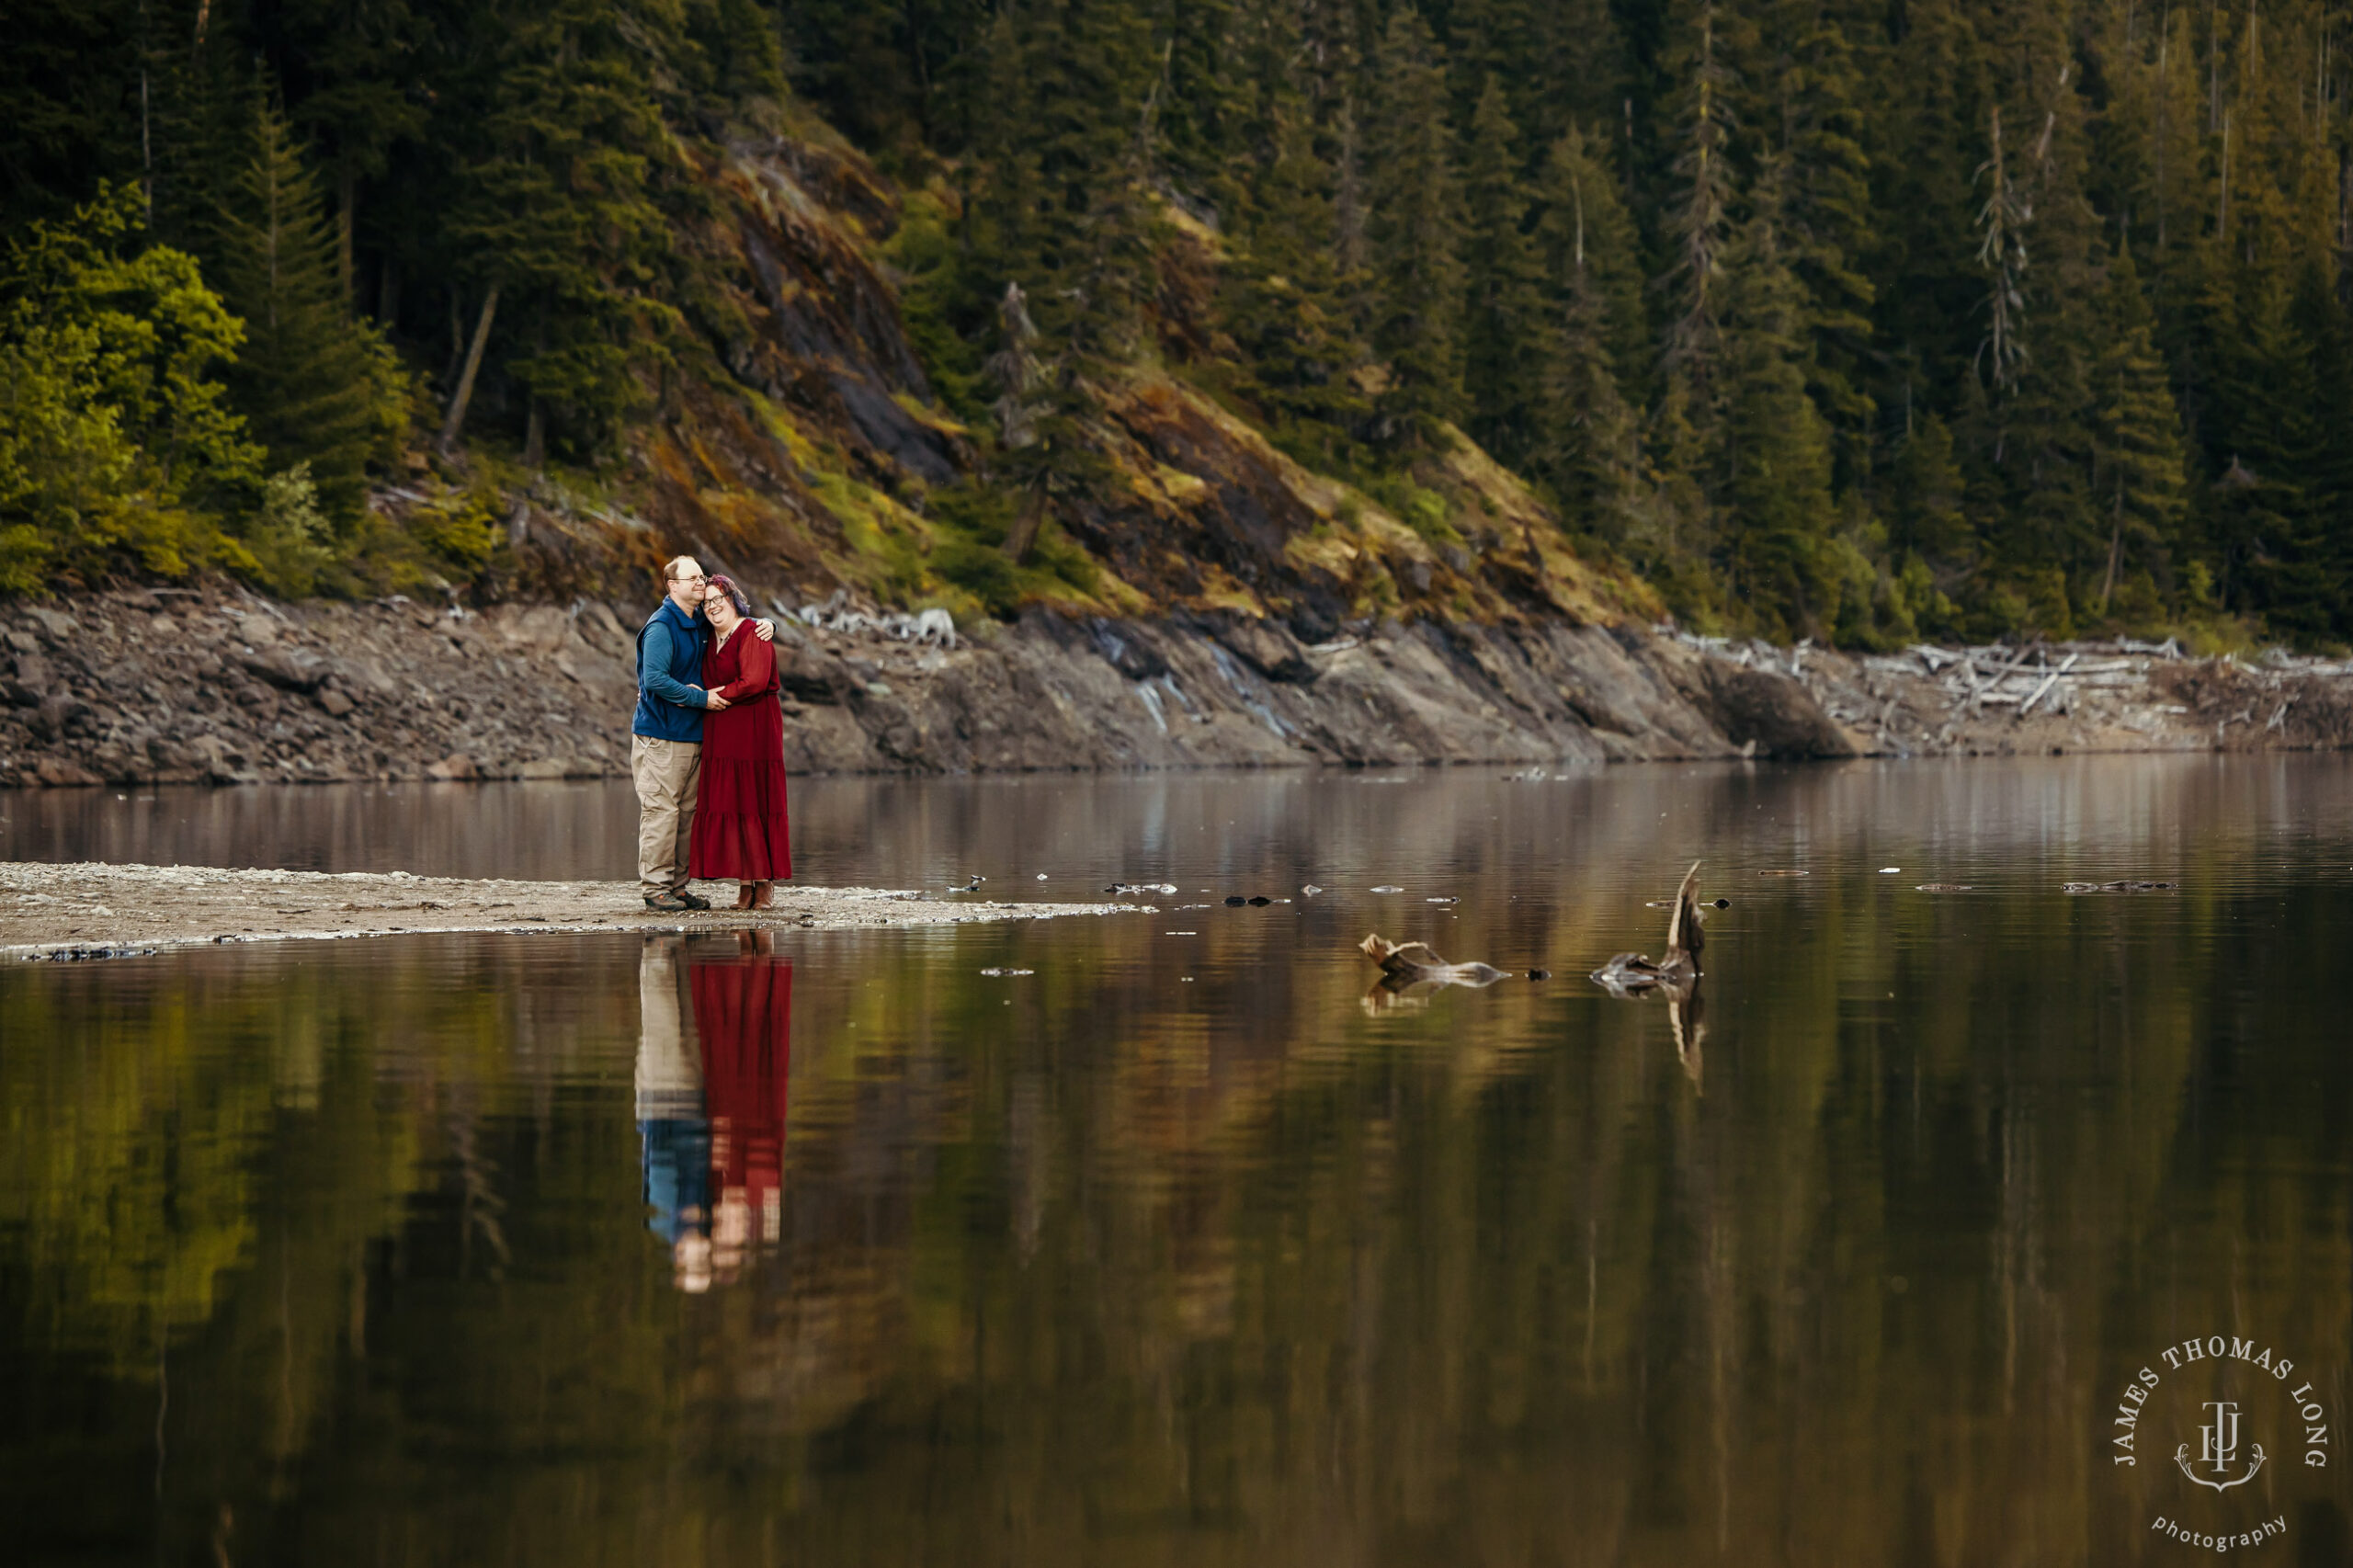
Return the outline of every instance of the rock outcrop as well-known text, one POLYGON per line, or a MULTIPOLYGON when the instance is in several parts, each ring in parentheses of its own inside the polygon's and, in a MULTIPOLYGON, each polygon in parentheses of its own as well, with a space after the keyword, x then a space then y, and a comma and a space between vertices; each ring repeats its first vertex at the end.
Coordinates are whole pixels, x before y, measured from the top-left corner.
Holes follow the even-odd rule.
MULTIPOLYGON (((788 765, 797 774, 1468 763, 1533 765, 1742 756, 1781 758, 2126 750, 2339 748, 2353 744, 2353 675, 2333 665, 2184 660, 2158 651, 2096 656, 1936 650, 1869 657, 1709 643, 1631 624, 1376 622, 1311 644, 1284 621, 1232 611, 1133 619, 1032 608, 1015 623, 970 626, 954 648, 899 641, 879 631, 813 627, 776 608, 788 765)), ((627 773, 634 627, 647 607, 507 605, 479 612, 412 604, 278 606, 220 585, 193 590, 119 592, 52 607, 0 606, 0 785, 587 778, 627 773)))
MULTIPOLYGON (((1639 628, 1382 622, 1308 644, 1283 622, 1232 612, 1115 619, 1034 608, 1014 624, 983 623, 949 648, 778 619, 789 766, 796 772, 981 771, 1448 762, 1535 763, 1760 755, 1840 755, 1855 749, 1797 681, 1757 672, 1639 628)), ((0 606, 0 785, 556 778, 626 773, 635 624, 645 607, 508 605, 479 612, 411 603, 275 605, 218 584, 205 588, 92 595, 73 607, 0 606)))

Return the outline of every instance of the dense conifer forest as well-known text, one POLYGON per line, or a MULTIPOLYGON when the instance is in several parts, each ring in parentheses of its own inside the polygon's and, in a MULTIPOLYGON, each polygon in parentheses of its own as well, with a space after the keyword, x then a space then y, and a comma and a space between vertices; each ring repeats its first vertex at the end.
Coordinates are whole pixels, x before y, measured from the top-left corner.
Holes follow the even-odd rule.
POLYGON ((1143 365, 1184 380, 1259 426, 1290 456, 1414 514, 1415 457, 1467 437, 1538 488, 1580 551, 1625 563, 1692 624, 1874 646, 1913 638, 2174 631, 2322 645, 2353 641, 2352 6, 2336 0, 22 0, 0 72, 0 591, 220 564, 286 593, 365 591, 418 554, 458 572, 492 537, 381 538, 365 494, 405 451, 596 471, 694 379, 722 381, 723 295, 694 239, 711 199, 697 150, 824 122, 904 191, 889 253, 907 328, 947 412, 970 430, 980 477, 956 501, 996 517, 1016 562, 1063 496, 1107 482, 1087 432, 1104 387, 1143 365))

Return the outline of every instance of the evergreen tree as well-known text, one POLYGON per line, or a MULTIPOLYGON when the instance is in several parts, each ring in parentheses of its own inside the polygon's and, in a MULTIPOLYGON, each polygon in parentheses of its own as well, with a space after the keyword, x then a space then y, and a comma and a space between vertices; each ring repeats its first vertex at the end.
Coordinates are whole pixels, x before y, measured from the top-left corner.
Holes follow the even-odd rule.
POLYGON ((1254 103, 1253 66, 1264 71, 1267 62, 1252 57, 1266 47, 1263 31, 1271 27, 1296 35, 1286 8, 1258 3, 1251 7, 1233 0, 1188 0, 1170 8, 1155 77, 1147 91, 1161 163, 1176 187, 1224 223, 1233 223, 1246 198, 1255 156, 1265 153, 1271 140, 1254 103))
POLYGON ((1432 420, 1456 416, 1462 405, 1462 312, 1465 271, 1458 243, 1463 229, 1461 191, 1454 164, 1454 139, 1448 118, 1447 74, 1434 35, 1417 11, 1404 6, 1394 13, 1382 38, 1376 68, 1381 112, 1370 130, 1366 164, 1370 194, 1367 228, 1374 301, 1371 346, 1388 367, 1389 385, 1381 399, 1382 413, 1418 433, 1432 420))
POLYGON ((424 25, 409 0, 283 0, 260 18, 259 40, 277 61, 282 89, 300 105, 294 124, 324 150, 323 161, 333 181, 339 280, 347 298, 354 290, 360 186, 385 174, 393 148, 422 134, 429 119, 422 96, 409 90, 424 25))
POLYGON ((2101 347, 2095 371, 2093 497, 2110 520, 2108 553, 2096 599, 2105 613, 2124 574, 2130 567, 2162 568, 2179 533, 2186 486, 2178 417, 2155 343, 2151 315, 2128 249, 2120 251, 2111 264, 2101 302, 2101 347))
POLYGON ((1038 150, 1030 134, 1032 87, 1024 37, 1012 8, 999 10, 986 35, 976 71, 983 84, 975 104, 970 138, 977 174, 966 208, 967 239, 977 278, 986 291, 998 292, 1006 281, 1040 283, 1044 261, 1039 218, 1043 196, 1038 150))
POLYGON ((1594 295, 1593 308, 1605 321, 1603 340, 1615 374, 1632 396, 1647 386, 1653 342, 1647 321, 1639 232, 1620 193, 1620 183, 1605 158, 1606 141, 1574 126, 1549 149, 1539 187, 1541 210, 1534 233, 1538 261, 1546 289, 1557 300, 1576 290, 1594 295))
POLYGON ((1274 151, 1252 197, 1246 251, 1230 269, 1222 296, 1225 318, 1243 355, 1242 390, 1265 414, 1275 439, 1296 456, 1325 467, 1341 467, 1370 408, 1348 379, 1364 357, 1348 326, 1348 282, 1338 270, 1335 171, 1317 155, 1303 98, 1294 98, 1275 108, 1274 151))
POLYGON ((1675 128, 1678 148, 1673 167, 1678 186, 1664 223, 1670 267, 1661 284, 1673 301, 1665 325, 1664 364, 1669 375, 1685 381, 1688 415, 1704 431, 1716 415, 1726 279, 1725 256, 1731 229, 1733 184, 1730 155, 1733 74, 1722 55, 1722 12, 1712 0, 1698 0, 1681 60, 1675 128))
POLYGON ((2327 400, 2345 392, 2345 316, 2320 267, 2307 267, 2301 287, 2269 276, 2241 314, 2243 336, 2231 393, 2242 419, 2221 497, 2243 602, 2258 610, 2280 631, 2308 645, 2330 638, 2345 624, 2343 513, 2347 457, 2339 441, 2345 426, 2344 406, 2327 400))
POLYGON ((1733 255, 1726 304, 1724 454, 1724 573, 1732 594, 1775 636, 1800 631, 1818 636, 1836 622, 1839 607, 1824 595, 1823 544, 1833 522, 1829 429, 1806 392, 1804 332, 1807 300, 1779 233, 1778 168, 1768 165, 1757 213, 1744 225, 1733 255))
POLYGON ((1053 313, 1069 352, 1079 359, 1124 360, 1136 346, 1142 310, 1156 288, 1153 256, 1155 220, 1149 196, 1154 73, 1150 21, 1120 0, 1063 0, 1059 16, 1050 9, 1039 62, 1040 103, 1049 126, 1044 165, 1050 202, 1063 218, 1068 241, 1055 270, 1066 280, 1067 309, 1053 313))
POLYGON ((1551 316, 1534 342, 1540 357, 1534 470, 1549 482, 1571 525, 1616 542, 1624 540, 1640 482, 1639 432, 1634 411, 1620 389, 1620 367, 1647 347, 1640 315, 1641 293, 1631 226, 1607 170, 1594 158, 1584 134, 1573 127, 1550 151, 1543 188, 1546 210, 1538 228, 1538 245, 1551 316))
POLYGON ((1090 361, 1120 359, 1134 346, 1142 304, 1151 295, 1153 217, 1147 193, 1153 65, 1150 36, 1140 13, 1113 0, 1044 0, 1017 22, 1008 10, 990 37, 992 102, 976 128, 976 147, 993 174, 982 251, 990 289, 1016 280, 1028 290, 1041 334, 1070 377, 1090 361))
POLYGON ((147 19, 141 68, 144 97, 138 173, 147 226, 160 239, 201 258, 211 252, 219 213, 246 164, 252 96, 268 86, 240 56, 239 40, 223 26, 216 26, 209 5, 160 8, 147 19))
POLYGON ((1499 81, 1491 75, 1474 110, 1464 173, 1468 293, 1464 334, 1464 375, 1472 436, 1508 465, 1524 464, 1535 443, 1539 399, 1540 305, 1536 258, 1524 225, 1529 200, 1520 176, 1517 137, 1499 81))
POLYGON ((1953 436, 1942 417, 1932 413, 1925 415, 1897 446, 1890 472, 1890 548, 1899 566, 1915 560, 1949 580, 1970 564, 1973 542, 1965 511, 1966 482, 1956 458, 1953 436))
POLYGON ((662 284, 670 252, 667 226, 653 192, 657 174, 674 154, 666 130, 650 94, 631 29, 646 19, 627 17, 610 0, 552 0, 551 4, 499 8, 482 18, 496 45, 489 100, 449 229, 463 256, 462 271, 484 286, 476 338, 497 324, 502 301, 509 349, 505 367, 527 395, 526 461, 540 460, 549 415, 561 416, 577 445, 589 449, 608 442, 621 419, 646 401, 639 370, 669 363, 679 316, 662 284))
POLYGON ((1847 436, 1850 468, 1864 469, 1874 403, 1865 385, 1875 289, 1861 266, 1873 245, 1868 161, 1862 143, 1860 88, 1852 45, 1821 0, 1783 0, 1769 18, 1779 51, 1774 74, 1779 148, 1787 164, 1779 227, 1791 268, 1805 291, 1801 320, 1808 387, 1825 420, 1847 436))
POLYGON ((357 518, 364 502, 366 467, 394 434, 403 416, 391 354, 372 328, 354 318, 345 307, 336 248, 313 177, 303 163, 290 127, 276 106, 264 99, 255 108, 251 159, 219 222, 220 278, 224 300, 244 322, 244 335, 229 384, 253 436, 266 445, 273 470, 306 465, 320 506, 330 518, 345 524, 357 518))
MULTIPOLYGON (((142 179, 142 85, 147 40, 142 8, 132 0, 19 0, 12 5, 6 50, 0 52, 0 99, 9 109, 0 119, 0 233, 22 234, 32 221, 63 218, 108 175, 128 184, 142 179)), ((149 83, 145 108, 153 109, 153 85, 149 83)))
POLYGON ((2054 596, 2062 584, 2070 604, 2053 602, 2046 631, 2072 616, 2072 601, 2096 593, 2110 533, 2092 494, 2094 363, 2098 348, 2103 246, 2098 219, 2085 194, 2086 111, 2063 17, 2029 6, 2016 14, 2017 32, 1995 36, 2001 56, 2019 62, 2006 91, 2025 105, 2032 139, 2021 125, 2007 176, 2025 203, 2013 281, 2029 295, 2020 328, 2030 339, 1995 434, 1996 460, 2007 486, 2004 522, 1992 543, 2006 567, 2040 572, 2054 596))

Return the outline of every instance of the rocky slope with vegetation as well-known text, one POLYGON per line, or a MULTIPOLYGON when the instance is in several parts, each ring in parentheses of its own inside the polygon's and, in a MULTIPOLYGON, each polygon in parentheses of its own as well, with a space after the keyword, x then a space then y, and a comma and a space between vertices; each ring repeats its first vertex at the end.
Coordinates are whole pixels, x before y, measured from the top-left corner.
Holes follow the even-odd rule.
MULTIPOLYGON (((10 594, 0 779, 549 777, 616 770, 626 750, 628 638, 667 554, 689 550, 777 608, 834 607, 786 632, 792 764, 804 771, 1601 758, 2234 744, 2238 684, 2327 676, 2221 666, 2183 702, 2168 665, 2114 724, 2072 673, 2026 714, 1889 658, 1923 633, 2046 646, 2078 631, 2175 631, 2207 652, 2272 631, 2320 644, 2341 634, 2336 578, 2345 328, 2324 233, 2336 208, 2283 115, 2341 126, 2332 54, 2280 74, 2312 42, 2293 23, 2170 45, 2129 7, 1975 16, 1627 6, 1335 10, 1306 0, 1237 0, 1163 16, 1114 0, 972 15, 797 4, 320 6, 109 3, 39 11, 1 71, 25 111, 0 139, 10 252, 0 267, 0 592, 10 594), (844 620, 930 608, 953 618, 960 645, 904 647, 844 620), (1836 642, 1849 653, 1803 660, 1654 631, 1654 627, 1836 642), (2219 199, 2223 98, 2245 110, 2235 210, 2219 199), (1922 72, 1942 96, 1882 114, 1863 87, 1922 72), (2176 99, 2193 53, 2216 112, 2176 99)), ((2282 708, 2254 744, 2336 744, 2335 709, 2317 696, 2282 708)))

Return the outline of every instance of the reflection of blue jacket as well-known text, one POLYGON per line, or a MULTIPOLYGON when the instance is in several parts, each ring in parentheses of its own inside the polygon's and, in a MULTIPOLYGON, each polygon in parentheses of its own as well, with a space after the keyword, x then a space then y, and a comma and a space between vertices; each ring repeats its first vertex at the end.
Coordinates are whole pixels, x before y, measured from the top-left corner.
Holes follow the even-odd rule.
POLYGON ((699 611, 690 617, 666 596, 638 635, 638 680, 640 695, 632 727, 633 734, 678 742, 699 743, 707 695, 696 683, 699 680, 707 624, 699 611))

